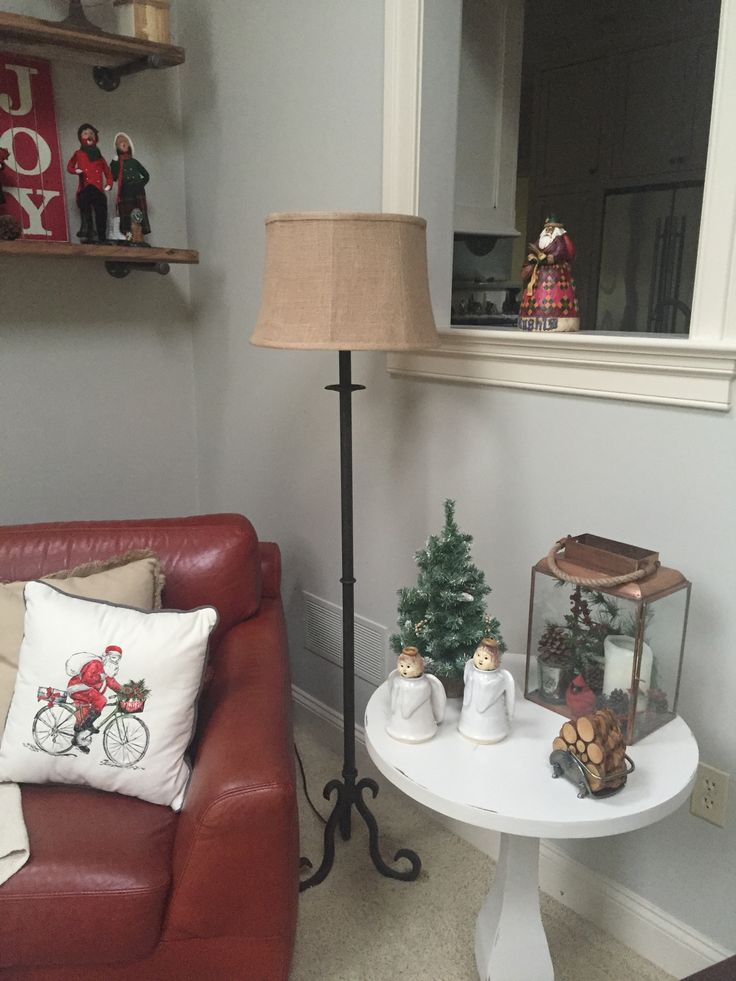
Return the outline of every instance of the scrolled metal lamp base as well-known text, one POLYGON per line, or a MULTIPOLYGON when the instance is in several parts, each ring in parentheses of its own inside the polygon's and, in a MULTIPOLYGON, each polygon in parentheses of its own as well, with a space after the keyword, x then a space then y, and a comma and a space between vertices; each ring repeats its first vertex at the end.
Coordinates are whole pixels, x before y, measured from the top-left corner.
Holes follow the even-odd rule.
MULTIPOLYGON (((379 831, 377 822, 362 796, 365 789, 370 790, 373 798, 377 796, 379 788, 375 781, 366 777, 355 783, 354 779, 344 782, 333 778, 324 787, 323 796, 328 801, 335 792, 336 797, 333 809, 325 825, 323 859, 317 870, 307 878, 300 881, 300 892, 319 884, 328 876, 334 862, 335 852, 335 837, 338 827, 343 840, 351 840, 351 812, 353 805, 366 824, 369 834, 369 853, 375 867, 384 876, 404 881, 415 881, 421 872, 421 860, 415 852, 406 848, 398 849, 392 861, 408 860, 410 867, 404 870, 393 868, 384 861, 379 849, 379 831)), ((310 869, 312 864, 302 859, 303 868, 310 869)))

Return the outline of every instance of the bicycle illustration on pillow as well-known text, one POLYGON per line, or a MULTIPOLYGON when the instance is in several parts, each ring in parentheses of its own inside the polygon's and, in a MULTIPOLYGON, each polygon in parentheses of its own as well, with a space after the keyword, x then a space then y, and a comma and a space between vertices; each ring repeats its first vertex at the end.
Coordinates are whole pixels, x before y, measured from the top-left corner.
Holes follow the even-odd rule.
POLYGON ((132 767, 146 755, 150 737, 149 729, 139 716, 150 693, 143 680, 122 685, 116 679, 123 650, 117 645, 109 645, 101 656, 81 651, 68 659, 65 665, 70 679, 65 691, 52 687, 38 688, 37 699, 47 704, 35 714, 32 726, 33 737, 37 747, 44 752, 58 756, 77 750, 88 755, 93 734, 101 733, 104 752, 111 764, 122 767, 132 767), (114 700, 108 701, 107 694, 114 693, 114 700), (105 707, 113 710, 103 717, 105 707))

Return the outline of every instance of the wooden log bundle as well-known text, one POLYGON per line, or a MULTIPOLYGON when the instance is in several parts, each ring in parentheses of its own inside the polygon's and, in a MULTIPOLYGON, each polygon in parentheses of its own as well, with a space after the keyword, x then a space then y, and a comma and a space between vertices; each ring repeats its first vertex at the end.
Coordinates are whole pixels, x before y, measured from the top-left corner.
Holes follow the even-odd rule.
POLYGON ((553 749, 566 751, 577 757, 584 765, 587 771, 590 789, 592 793, 605 789, 616 789, 626 782, 625 743, 624 738, 615 715, 608 709, 602 709, 595 712, 564 723, 558 736, 553 740, 553 749))

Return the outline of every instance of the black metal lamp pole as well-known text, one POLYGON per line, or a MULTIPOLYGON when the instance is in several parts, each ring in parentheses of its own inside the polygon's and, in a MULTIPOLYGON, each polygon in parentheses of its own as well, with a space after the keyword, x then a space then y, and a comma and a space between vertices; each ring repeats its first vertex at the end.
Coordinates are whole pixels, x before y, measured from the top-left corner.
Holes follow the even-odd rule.
POLYGON ((300 884, 300 892, 323 881, 332 868, 335 852, 335 834, 338 827, 344 841, 351 839, 351 818, 353 805, 366 824, 369 832, 369 852, 376 869, 385 876, 406 881, 414 881, 421 871, 421 861, 416 853, 408 849, 399 849, 394 856, 394 861, 404 858, 410 862, 410 868, 403 871, 391 868, 384 862, 378 847, 379 833, 377 823, 361 794, 367 788, 375 799, 379 786, 370 778, 357 779, 355 749, 354 621, 353 516, 352 435, 352 392, 364 389, 363 385, 353 385, 351 378, 351 352, 340 350, 339 355, 339 384, 326 387, 340 394, 340 456, 342 525, 343 677, 344 754, 342 780, 334 779, 325 784, 323 795, 326 800, 336 793, 334 806, 325 826, 323 859, 318 869, 300 884))

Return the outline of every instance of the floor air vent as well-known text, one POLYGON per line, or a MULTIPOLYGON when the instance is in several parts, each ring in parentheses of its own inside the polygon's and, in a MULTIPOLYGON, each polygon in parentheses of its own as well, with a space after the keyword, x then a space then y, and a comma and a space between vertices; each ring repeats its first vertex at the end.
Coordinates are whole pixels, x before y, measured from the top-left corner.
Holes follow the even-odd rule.
MULTIPOLYGON (((342 612, 341 607, 304 591, 305 647, 313 653, 342 666, 342 612)), ((386 628, 356 615, 355 620, 355 674, 374 685, 380 685, 387 677, 386 656, 386 628)))

